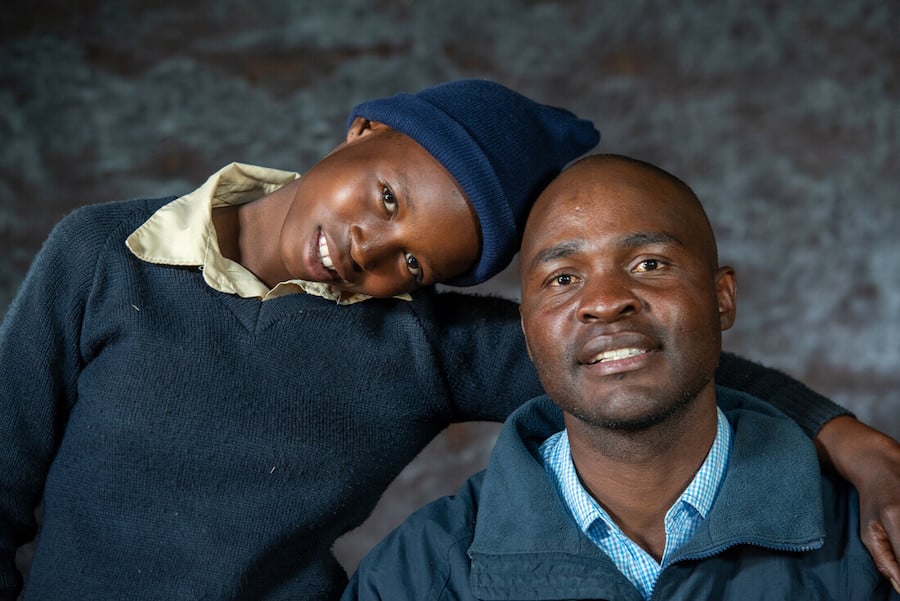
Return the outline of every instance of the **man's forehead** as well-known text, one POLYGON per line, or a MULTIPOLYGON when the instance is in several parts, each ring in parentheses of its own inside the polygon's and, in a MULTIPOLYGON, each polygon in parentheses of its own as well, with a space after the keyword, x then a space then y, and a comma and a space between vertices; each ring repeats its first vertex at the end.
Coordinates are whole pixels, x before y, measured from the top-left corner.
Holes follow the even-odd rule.
POLYGON ((588 239, 614 232, 621 233, 646 229, 656 229, 680 217, 679 203, 642 187, 612 184, 604 186, 598 185, 592 187, 586 186, 567 194, 548 197, 547 202, 537 205, 532 225, 526 237, 532 236, 536 241, 561 235, 583 236, 588 239))
POLYGON ((547 203, 535 216, 535 221, 529 224, 522 247, 524 260, 530 263, 540 262, 537 258, 557 255, 564 249, 569 255, 599 245, 633 248, 650 244, 674 244, 684 247, 694 238, 697 219, 684 210, 684 203, 650 194, 621 194, 600 195, 587 193, 560 197, 559 201, 547 203))

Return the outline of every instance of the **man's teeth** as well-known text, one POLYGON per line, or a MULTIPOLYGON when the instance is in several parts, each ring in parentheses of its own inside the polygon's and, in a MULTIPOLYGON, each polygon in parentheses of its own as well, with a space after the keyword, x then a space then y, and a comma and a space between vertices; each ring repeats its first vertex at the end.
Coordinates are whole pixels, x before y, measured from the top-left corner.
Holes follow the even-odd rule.
POLYGON ((602 362, 617 360, 634 356, 648 352, 644 349, 630 348, 626 348, 622 349, 619 349, 602 352, 594 356, 590 363, 592 364, 602 362))
POLYGON ((322 232, 319 234, 318 251, 321 262, 327 269, 332 270, 334 269, 334 264, 330 257, 330 256, 326 240, 322 232))

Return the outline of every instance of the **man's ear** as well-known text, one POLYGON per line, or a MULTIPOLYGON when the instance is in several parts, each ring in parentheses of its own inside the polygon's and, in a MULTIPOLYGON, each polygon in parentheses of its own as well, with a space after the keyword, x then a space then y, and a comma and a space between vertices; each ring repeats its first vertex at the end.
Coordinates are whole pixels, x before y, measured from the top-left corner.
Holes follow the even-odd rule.
POLYGON ((347 131, 346 138, 346 142, 350 143, 374 132, 389 127, 382 123, 357 116, 353 120, 347 131))
POLYGON ((527 337, 525 334, 525 330, 523 318, 521 305, 519 306, 520 320, 520 327, 522 331, 525 342, 526 348, 529 358, 533 361, 533 357, 528 341, 527 337))
POLYGON ((717 271, 716 278, 716 293, 721 330, 724 331, 730 329, 735 322, 736 314, 736 303, 737 283, 735 270, 729 266, 723 266, 717 271))

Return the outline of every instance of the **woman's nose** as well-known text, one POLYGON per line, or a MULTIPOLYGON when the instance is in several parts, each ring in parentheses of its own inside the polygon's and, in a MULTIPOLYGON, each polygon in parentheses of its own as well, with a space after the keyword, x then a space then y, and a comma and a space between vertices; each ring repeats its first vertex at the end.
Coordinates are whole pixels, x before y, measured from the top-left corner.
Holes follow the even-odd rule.
POLYGON ((385 257, 396 253, 396 237, 391 228, 369 225, 364 226, 358 225, 352 225, 350 232, 351 245, 350 252, 354 270, 359 272, 374 270, 381 264, 385 257))

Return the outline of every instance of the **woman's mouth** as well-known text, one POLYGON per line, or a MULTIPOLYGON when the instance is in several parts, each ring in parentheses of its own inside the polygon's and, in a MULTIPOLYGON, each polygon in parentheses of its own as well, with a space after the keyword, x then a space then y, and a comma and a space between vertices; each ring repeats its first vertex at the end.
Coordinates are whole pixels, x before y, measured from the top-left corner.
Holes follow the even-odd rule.
POLYGON ((341 280, 340 274, 336 268, 325 235, 320 229, 314 241, 314 246, 315 250, 314 254, 315 260, 310 263, 315 279, 322 281, 337 281, 341 280))
POLYGON ((318 252, 319 258, 323 266, 330 271, 334 271, 334 264, 330 256, 326 238, 320 230, 318 238, 318 252))

